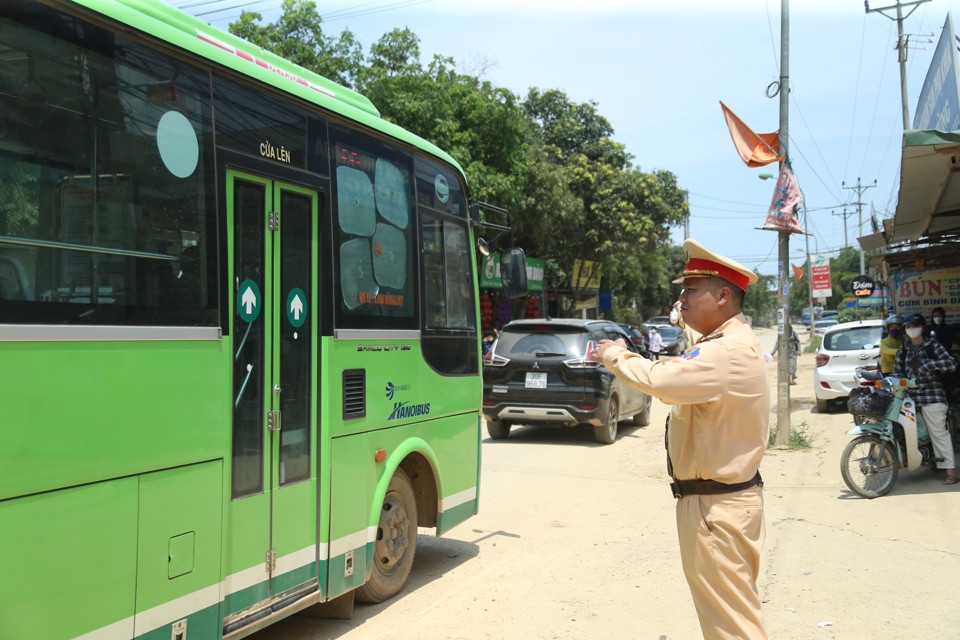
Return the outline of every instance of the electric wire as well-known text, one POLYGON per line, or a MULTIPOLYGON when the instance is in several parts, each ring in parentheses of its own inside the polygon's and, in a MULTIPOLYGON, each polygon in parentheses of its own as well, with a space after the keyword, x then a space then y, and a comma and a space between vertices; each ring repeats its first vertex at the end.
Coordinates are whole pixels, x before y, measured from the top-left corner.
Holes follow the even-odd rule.
MULTIPOLYGON (((866 163, 869 157, 870 143, 876 120, 878 108, 881 103, 881 92, 886 69, 888 65, 884 61, 880 66, 880 75, 878 79, 877 86, 876 96, 874 100, 874 105, 868 130, 867 142, 858 175, 863 175, 866 163)), ((883 157, 885 159, 889 144, 887 144, 883 157)))
POLYGON ((325 22, 329 22, 379 13, 433 2, 433 0, 399 0, 395 2, 368 9, 349 12, 346 10, 324 14, 323 18, 325 22))
MULTIPOLYGON (((829 194, 836 199, 841 199, 836 195, 840 190, 836 183, 836 179, 830 171, 830 166, 817 143, 817 139, 807 122, 800 107, 799 101, 791 91, 792 101, 816 151, 823 165, 826 169, 830 179, 833 183, 833 190, 829 187, 821 180, 821 184, 823 184, 829 194)), ((794 136, 790 135, 791 147, 795 144, 794 136)), ((804 158, 808 165, 813 170, 808 159, 804 158)))
MULTIPOLYGON (((228 13, 215 19, 219 22, 226 21, 238 18, 237 10, 245 10, 256 5, 263 5, 262 11, 280 9, 281 3, 277 0, 250 0, 227 6, 215 6, 220 3, 228 0, 201 0, 196 2, 173 5, 180 9, 186 11, 197 17, 204 17, 216 14, 228 13)), ((392 2, 385 2, 381 0, 371 0, 349 7, 331 11, 320 15, 322 22, 330 22, 380 13, 428 3, 434 0, 396 0, 392 2)))
POLYGON ((773 27, 770 13, 769 0, 765 0, 766 15, 768 24, 768 31, 770 35, 771 44, 775 69, 776 69, 778 79, 780 75, 779 58, 779 53, 776 46, 773 27))
POLYGON ((207 0, 183 4, 175 5, 178 9, 188 12, 197 17, 201 17, 229 11, 232 12, 238 9, 244 10, 255 5, 266 5, 267 10, 276 3, 272 0, 251 0, 230 6, 215 6, 221 3, 230 0, 207 0))
POLYGON ((796 150, 796 152, 805 163, 811 172, 817 180, 827 191, 829 193, 839 200, 832 192, 830 188, 823 180, 813 167, 809 160, 805 155, 794 137, 790 135, 790 140, 791 150, 796 150))
POLYGON ((857 106, 859 93, 859 89, 865 45, 867 21, 867 14, 864 14, 863 18, 861 35, 860 50, 860 54, 858 60, 856 79, 854 89, 854 99, 851 114, 851 122, 847 152, 842 175, 847 175, 852 151, 853 142, 857 119, 857 106))

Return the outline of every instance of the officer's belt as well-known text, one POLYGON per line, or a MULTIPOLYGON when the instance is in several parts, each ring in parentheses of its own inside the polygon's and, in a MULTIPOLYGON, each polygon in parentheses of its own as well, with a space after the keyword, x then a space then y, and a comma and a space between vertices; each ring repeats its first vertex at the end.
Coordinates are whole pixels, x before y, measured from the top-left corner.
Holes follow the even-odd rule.
POLYGON ((688 495, 710 495, 730 493, 747 489, 758 485, 762 487, 763 483, 759 470, 752 479, 741 483, 728 484, 713 480, 679 480, 675 479, 670 485, 674 497, 678 499, 688 495))

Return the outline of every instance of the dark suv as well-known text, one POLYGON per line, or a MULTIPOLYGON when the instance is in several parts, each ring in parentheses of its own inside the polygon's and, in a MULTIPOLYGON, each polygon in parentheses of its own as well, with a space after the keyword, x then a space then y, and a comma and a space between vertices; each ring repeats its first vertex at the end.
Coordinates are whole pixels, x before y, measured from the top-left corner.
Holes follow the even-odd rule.
POLYGON ((504 327, 494 346, 484 357, 483 377, 484 381, 483 411, 489 435, 495 439, 507 438, 512 424, 540 424, 560 426, 592 425, 596 441, 608 444, 615 442, 618 422, 632 417, 635 425, 646 426, 650 421, 651 397, 619 379, 591 356, 591 347, 603 339, 623 338, 629 349, 639 352, 627 333, 615 323, 603 320, 552 319, 548 320, 522 320, 511 322, 504 327))

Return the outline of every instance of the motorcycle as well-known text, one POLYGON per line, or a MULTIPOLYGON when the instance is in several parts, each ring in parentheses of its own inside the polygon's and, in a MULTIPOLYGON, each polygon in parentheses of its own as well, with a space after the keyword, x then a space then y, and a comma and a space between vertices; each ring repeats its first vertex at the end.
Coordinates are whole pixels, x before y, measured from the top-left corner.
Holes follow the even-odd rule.
POLYGON ((901 468, 913 471, 923 465, 933 468, 939 459, 935 458, 932 443, 922 417, 914 401, 907 394, 907 390, 916 386, 915 380, 889 376, 875 383, 875 392, 852 395, 848 403, 848 410, 855 415, 863 416, 866 420, 846 433, 857 436, 847 444, 841 456, 841 474, 847 486, 855 493, 866 498, 876 498, 887 494, 893 488, 901 468))

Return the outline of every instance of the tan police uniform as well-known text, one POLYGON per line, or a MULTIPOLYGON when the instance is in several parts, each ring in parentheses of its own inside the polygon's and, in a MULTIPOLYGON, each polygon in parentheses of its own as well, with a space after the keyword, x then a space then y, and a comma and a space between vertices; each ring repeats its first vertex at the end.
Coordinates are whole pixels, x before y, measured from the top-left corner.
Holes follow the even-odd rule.
MULTIPOLYGON (((652 362, 617 345, 604 351, 603 364, 621 378, 673 406, 669 422, 668 445, 677 502, 677 526, 683 567, 705 639, 766 639, 756 582, 759 572, 759 560, 765 534, 762 491, 758 472, 768 439, 770 404, 764 355, 754 332, 740 313, 697 342, 680 358, 652 362)), ((709 260, 716 260, 720 266, 733 264, 754 279, 732 281, 745 287, 757 277, 736 262, 710 254, 697 243, 688 253, 705 258, 706 262, 688 260, 686 275, 715 275, 701 272, 720 271, 721 278, 734 275, 713 266, 709 260)))

